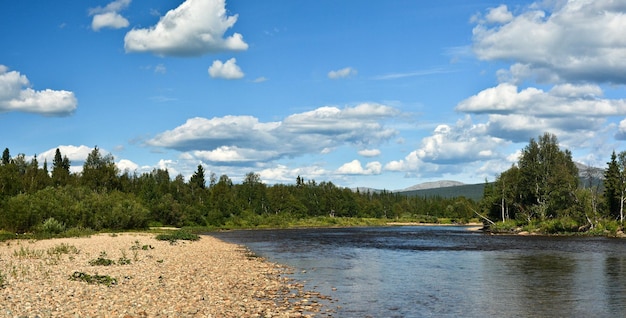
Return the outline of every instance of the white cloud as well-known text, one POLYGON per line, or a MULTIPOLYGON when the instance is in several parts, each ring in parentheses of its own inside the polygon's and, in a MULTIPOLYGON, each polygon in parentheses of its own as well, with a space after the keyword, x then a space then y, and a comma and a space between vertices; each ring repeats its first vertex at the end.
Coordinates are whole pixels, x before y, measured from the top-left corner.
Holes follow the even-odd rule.
POLYGON ((615 133, 615 138, 619 140, 626 140, 626 119, 619 121, 618 130, 616 134, 615 133))
POLYGON ((436 171, 440 169, 439 165, 443 165, 460 166, 467 163, 498 158, 498 150, 509 143, 500 138, 492 137, 487 134, 485 125, 481 124, 476 125, 472 123, 468 115, 465 119, 459 121, 453 126, 443 124, 436 127, 431 136, 423 138, 420 147, 410 153, 402 160, 391 161, 385 165, 385 170, 411 172, 419 171, 423 172, 432 171, 436 171))
POLYGON ((486 22, 491 23, 498 23, 502 24, 510 22, 513 18, 513 17, 512 13, 508 11, 508 9, 506 5, 501 5, 497 7, 489 9, 489 10, 486 16, 486 22))
POLYGON ((225 33, 229 28, 233 27, 237 20, 237 15, 227 16, 225 5, 225 0, 186 0, 181 5, 165 14, 156 25, 146 29, 133 29, 127 33, 124 40, 126 52, 150 52, 157 55, 170 56, 198 56, 213 52, 247 50, 248 44, 243 41, 243 35, 236 33, 225 37, 225 33))
POLYGON ((30 83, 26 76, 16 71, 9 71, 6 66, 0 64, 0 112, 13 111, 36 113, 48 116, 63 116, 68 115, 74 112, 77 106, 77 100, 73 92, 62 90, 54 90, 48 89, 37 91, 30 88, 30 83))
POLYGON ((218 60, 215 60, 208 70, 209 75, 213 78, 234 79, 239 79, 244 77, 244 74, 240 68, 236 63, 236 58, 231 58, 224 63, 218 60))
POLYGON ((515 85, 504 83, 495 87, 484 90, 458 104, 455 110, 469 113, 510 114, 521 114, 542 117, 558 117, 581 116, 600 117, 620 115, 626 115, 626 100, 621 99, 617 100, 599 98, 603 95, 602 89, 594 85, 576 85, 568 84, 556 85, 548 92, 531 87, 519 91, 515 85))
POLYGON ((380 155, 381 153, 382 152, 378 149, 364 149, 359 151, 358 150, 358 154, 365 157, 375 157, 380 155))
POLYGON ((121 15, 118 12, 128 7, 132 0, 117 0, 110 3, 104 8, 100 7, 90 9, 90 15, 93 15, 92 24, 92 28, 94 31, 98 31, 103 28, 111 28, 115 29, 124 28, 129 26, 129 21, 121 15))
POLYGON ((161 133, 146 143, 152 146, 170 148, 189 153, 193 157, 221 164, 239 165, 243 163, 256 164, 281 158, 299 156, 305 154, 320 154, 328 153, 341 146, 347 145, 365 148, 369 145, 375 145, 388 140, 398 133, 395 129, 384 127, 383 121, 399 114, 397 110, 388 106, 373 104, 363 104, 341 109, 335 107, 321 107, 312 111, 290 115, 280 122, 260 122, 257 118, 250 116, 228 116, 209 119, 203 118, 191 118, 184 124, 172 130, 161 133))
POLYGON ((623 35, 623 31, 626 27, 626 7, 625 3, 608 0, 584 1, 570 0, 545 2, 554 6, 541 10, 536 3, 515 16, 508 16, 512 14, 504 7, 489 10, 486 20, 479 20, 477 25, 473 30, 473 49, 479 59, 488 60, 516 61, 515 69, 511 70, 511 77, 526 76, 536 76, 539 80, 560 81, 626 83, 626 39, 623 35))
POLYGON ((286 165, 278 164, 278 165, 268 168, 263 169, 258 172, 263 181, 269 183, 295 183, 298 176, 307 179, 314 179, 320 177, 324 178, 330 174, 330 172, 315 164, 304 167, 300 167, 290 168, 286 165))
POLYGON ((336 79, 345 78, 356 75, 357 74, 357 70, 350 67, 346 67, 339 70, 334 70, 329 72, 328 74, 328 78, 332 79, 336 79))
POLYGON ((125 159, 120 159, 116 164, 116 165, 121 172, 127 171, 130 173, 131 173, 139 169, 139 165, 129 160, 125 159))
POLYGON ((488 114, 488 120, 485 124, 486 131, 489 135, 510 140, 516 142, 523 142, 547 132, 551 132, 574 145, 588 138, 601 128, 607 117, 618 116, 626 116, 626 99, 609 99, 603 98, 603 91, 599 86, 588 84, 584 85, 562 84, 556 85, 547 91, 532 87, 520 90, 513 84, 503 83, 495 87, 486 89, 462 101, 457 106, 455 110, 472 114, 488 114))
MULTIPOLYGON (((78 173, 82 171, 82 167, 89 154, 93 151, 93 147, 89 147, 84 145, 77 146, 71 145, 59 145, 59 146, 45 151, 37 155, 37 157, 40 164, 47 160, 49 169, 51 171, 52 164, 56 153, 56 149, 58 148, 62 156, 67 157, 70 162, 70 171, 74 173, 78 173)), ((100 148, 100 152, 103 156, 109 154, 109 152, 100 148)))
POLYGON ((382 169, 382 165, 377 161, 371 162, 367 164, 365 170, 362 166, 359 160, 353 160, 352 162, 346 163, 336 170, 339 174, 358 175, 371 175, 380 174, 382 169))
POLYGON ((264 77, 259 77, 255 79, 252 81, 255 83, 260 83, 268 81, 268 79, 264 77))

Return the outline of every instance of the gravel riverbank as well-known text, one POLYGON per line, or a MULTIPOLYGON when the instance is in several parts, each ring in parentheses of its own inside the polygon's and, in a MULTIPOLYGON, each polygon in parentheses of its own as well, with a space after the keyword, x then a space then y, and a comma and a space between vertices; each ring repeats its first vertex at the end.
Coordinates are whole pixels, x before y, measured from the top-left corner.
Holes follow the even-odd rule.
POLYGON ((121 234, 100 234, 85 238, 69 238, 34 241, 16 240, 0 243, 0 312, 0 317, 314 317, 333 317, 333 310, 325 306, 333 302, 319 293, 304 290, 302 285, 287 278, 288 269, 248 254, 243 247, 221 241, 209 236, 202 236, 199 241, 179 241, 174 244, 154 239, 154 235, 146 233, 125 233, 121 234))

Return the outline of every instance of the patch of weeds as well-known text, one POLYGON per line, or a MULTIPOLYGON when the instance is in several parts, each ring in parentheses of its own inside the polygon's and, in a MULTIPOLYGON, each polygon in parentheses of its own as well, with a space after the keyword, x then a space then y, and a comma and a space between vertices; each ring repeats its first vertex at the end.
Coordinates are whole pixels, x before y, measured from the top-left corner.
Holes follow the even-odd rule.
POLYGON ((97 258, 89 261, 89 265, 94 266, 109 266, 114 264, 115 263, 113 260, 106 258, 107 256, 106 252, 102 251, 100 254, 100 257, 97 258))
POLYGON ((80 251, 74 246, 66 243, 62 243, 60 244, 55 246, 47 250, 47 254, 51 256, 53 255, 70 254, 79 254, 80 251))
MULTIPOLYGON (((16 238, 16 234, 14 233, 2 230, 0 230, 0 242, 11 240, 16 238)), ((7 244, 9 244, 8 242, 7 244)))
POLYGON ((89 284, 102 284, 110 287, 117 284, 117 279, 113 277, 106 275, 97 275, 99 274, 92 275, 81 272, 76 271, 71 275, 69 279, 75 281, 81 281, 85 282, 89 284))
POLYGON ((121 251, 122 255, 118 260, 117 264, 120 265, 127 265, 131 264, 131 260, 126 257, 126 252, 122 249, 121 251))
POLYGON ((32 259, 37 259, 42 257, 43 255, 43 250, 32 250, 27 247, 25 249, 22 245, 19 250, 15 250, 13 254, 15 257, 23 259, 25 258, 32 259))
POLYGON ((64 232, 59 235, 61 237, 88 237, 96 233, 95 231, 89 228, 77 227, 73 227, 68 229, 64 232))
POLYGON ((197 235, 192 233, 185 230, 177 230, 177 231, 169 233, 160 234, 155 237, 158 240, 165 241, 169 241, 171 245, 175 243, 179 240, 196 241, 200 239, 200 236, 197 235))
POLYGON ((162 263, 165 261, 163 259, 159 259, 158 261, 157 259, 157 263, 161 264, 162 263))

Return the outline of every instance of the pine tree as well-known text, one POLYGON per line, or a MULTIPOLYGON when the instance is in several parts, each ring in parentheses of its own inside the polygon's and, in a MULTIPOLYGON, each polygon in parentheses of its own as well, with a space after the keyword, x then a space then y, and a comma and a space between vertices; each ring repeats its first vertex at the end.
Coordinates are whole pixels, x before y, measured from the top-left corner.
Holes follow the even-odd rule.
POLYGON ((204 169, 202 165, 198 165, 196 172, 194 173, 190 179, 190 184, 192 187, 196 187, 201 189, 205 189, 206 185, 204 169))
POLYGON ((55 155, 53 159, 52 178, 54 185, 58 186, 62 186, 67 184, 69 180, 70 172, 70 162, 67 156, 63 156, 58 148, 55 150, 55 155))
POLYGON ((2 155, 2 165, 7 165, 9 164, 11 160, 10 153, 8 148, 5 148, 2 155))
POLYGON ((616 152, 614 150, 611 155, 611 160, 607 163, 608 167, 605 171, 604 178, 604 197, 608 211, 608 214, 615 219, 619 218, 620 202, 620 185, 621 181, 620 174, 620 169, 618 165, 616 152))

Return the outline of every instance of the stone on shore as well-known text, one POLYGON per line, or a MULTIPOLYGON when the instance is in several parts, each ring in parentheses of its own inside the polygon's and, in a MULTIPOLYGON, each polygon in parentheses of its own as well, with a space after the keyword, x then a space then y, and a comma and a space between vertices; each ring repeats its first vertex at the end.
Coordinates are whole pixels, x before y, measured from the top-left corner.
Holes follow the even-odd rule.
POLYGON ((303 286, 286 277, 287 269, 257 257, 250 257, 243 247, 221 241, 209 236, 202 236, 199 241, 178 241, 174 244, 154 239, 154 235, 146 233, 124 233, 120 234, 100 234, 85 238, 67 238, 35 241, 15 240, 0 243, 0 316, 5 317, 231 317, 310 317, 321 314, 325 296, 305 290, 303 286), (110 266, 96 265, 106 263, 98 259, 113 261, 110 266), (321 301, 313 303, 306 301, 312 297, 321 301))

